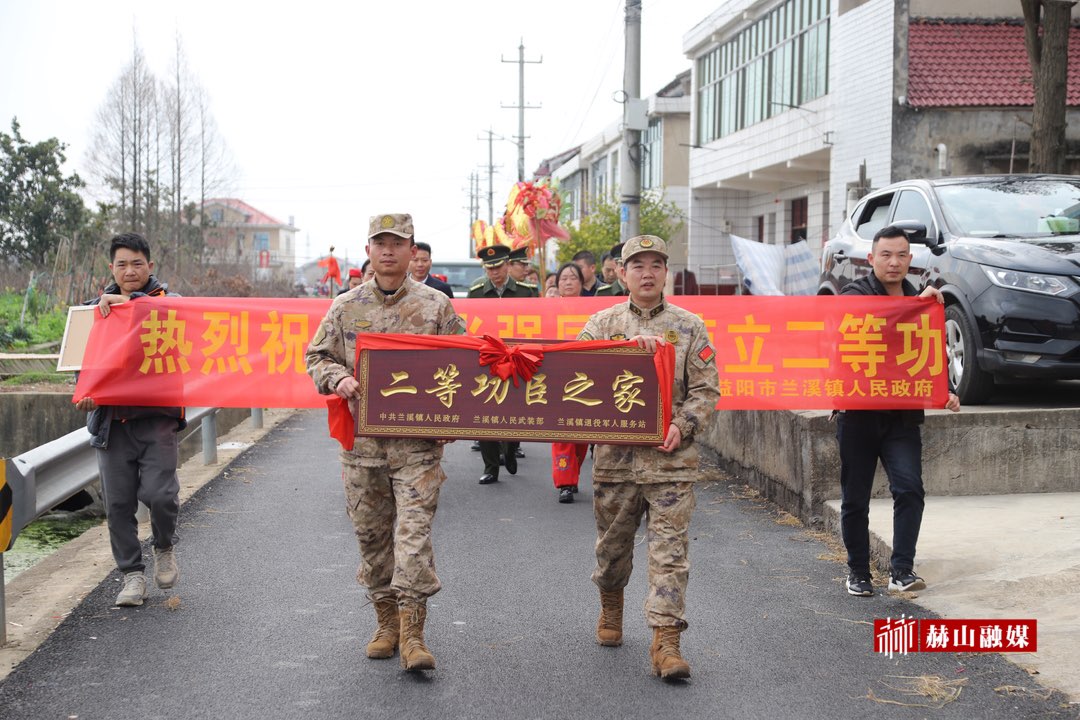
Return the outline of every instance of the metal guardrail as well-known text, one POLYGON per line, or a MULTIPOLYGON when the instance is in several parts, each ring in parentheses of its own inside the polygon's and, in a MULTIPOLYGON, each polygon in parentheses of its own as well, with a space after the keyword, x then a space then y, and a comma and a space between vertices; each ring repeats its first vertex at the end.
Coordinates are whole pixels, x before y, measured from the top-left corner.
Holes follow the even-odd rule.
MULTIPOLYGON (((0 517, 5 536, 10 532, 10 538, 0 536, 0 645, 6 644, 5 589, 3 552, 10 549, 22 528, 99 479, 99 473, 96 455, 90 443, 90 433, 83 427, 60 438, 44 444, 13 458, 0 460, 5 464, 0 477, 5 480, 11 501, 10 523, 4 522, 5 518, 0 517)), ((217 459, 217 408, 187 408, 186 418, 190 424, 200 420, 204 464, 214 464, 217 459)), ((262 426, 262 408, 253 410, 253 425, 262 426)), ((0 482, 0 491, 5 483, 0 482)))

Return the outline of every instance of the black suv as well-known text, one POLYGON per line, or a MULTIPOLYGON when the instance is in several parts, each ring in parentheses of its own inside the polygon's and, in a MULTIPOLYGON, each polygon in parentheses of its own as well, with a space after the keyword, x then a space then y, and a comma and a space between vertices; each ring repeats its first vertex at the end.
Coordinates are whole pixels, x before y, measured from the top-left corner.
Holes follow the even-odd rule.
POLYGON ((963 403, 976 404, 986 401, 994 389, 995 378, 1080 379, 1080 177, 1049 175, 1003 175, 903 181, 864 196, 822 252, 819 294, 837 294, 846 283, 869 273, 868 256, 874 232, 891 223, 926 227, 925 244, 913 244, 909 278, 918 287, 929 281, 946 296, 946 328, 950 378, 963 403))

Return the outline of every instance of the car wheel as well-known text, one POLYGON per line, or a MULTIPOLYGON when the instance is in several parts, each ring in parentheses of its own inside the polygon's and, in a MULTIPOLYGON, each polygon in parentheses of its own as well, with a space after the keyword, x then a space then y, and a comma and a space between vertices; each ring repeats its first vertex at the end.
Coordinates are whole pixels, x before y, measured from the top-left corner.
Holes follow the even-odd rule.
POLYGON ((994 391, 994 377, 979 368, 977 358, 977 343, 971 322, 960 305, 953 304, 946 308, 945 317, 946 351, 950 383, 963 404, 973 405, 985 402, 994 391))

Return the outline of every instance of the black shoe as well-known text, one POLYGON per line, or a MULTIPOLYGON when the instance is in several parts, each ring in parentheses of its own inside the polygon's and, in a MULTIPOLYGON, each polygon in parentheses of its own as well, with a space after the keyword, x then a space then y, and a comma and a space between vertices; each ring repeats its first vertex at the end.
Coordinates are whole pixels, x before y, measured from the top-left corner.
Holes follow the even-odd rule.
POLYGON ((516 475, 518 467, 517 464, 517 460, 513 452, 508 452, 504 459, 504 464, 508 473, 512 475, 516 475))
POLYGON ((525 454, 523 450, 519 447, 514 450, 514 454, 516 458, 520 459, 524 459, 525 458, 525 454))
POLYGON ((573 491, 571 487, 567 486, 560 489, 558 500, 559 503, 574 503, 574 498, 573 491))
POLYGON ((908 591, 922 590, 926 588, 926 582, 910 570, 894 571, 891 575, 888 587, 889 590, 908 591))
POLYGON ((471 446, 470 448, 473 452, 474 451, 480 452, 481 450, 480 442, 478 441, 474 441, 471 446))
POLYGON ((571 491, 574 495, 578 493, 578 487, 579 486, 575 485, 574 486, 570 486, 571 491))
POLYGON ((851 595, 855 596, 868 597, 873 596, 874 593, 870 575, 850 574, 847 579, 846 585, 847 591, 851 595))
POLYGON ((498 481, 498 477, 490 473, 486 473, 481 476, 479 480, 479 484, 483 485, 490 484, 494 483, 498 481))

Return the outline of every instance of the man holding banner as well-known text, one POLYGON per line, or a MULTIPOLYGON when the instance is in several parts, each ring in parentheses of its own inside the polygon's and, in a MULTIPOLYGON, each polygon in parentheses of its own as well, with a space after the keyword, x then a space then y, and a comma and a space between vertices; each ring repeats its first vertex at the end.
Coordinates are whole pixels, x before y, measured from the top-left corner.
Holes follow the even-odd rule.
MULTIPOLYGON (((869 504, 875 472, 879 458, 887 474, 893 501, 893 543, 889 589, 905 591, 925 589, 925 581, 914 573, 915 552, 924 506, 924 492, 921 469, 921 425, 924 419, 923 410, 848 410, 837 414, 837 434, 841 463, 841 530, 848 557, 849 573, 845 586, 850 595, 867 597, 873 595, 869 559, 869 504)), ((936 288, 926 287, 920 294, 906 278, 912 260, 908 236, 901 227, 888 226, 875 233, 868 258, 872 273, 845 286, 841 295, 917 296, 932 297, 943 303, 944 298, 936 288)), ((960 409, 959 399, 951 390, 945 407, 955 413, 960 409)))
MULTIPOLYGON (((118 606, 140 606, 147 595, 145 571, 136 515, 140 499, 149 507, 155 561, 154 579, 160 589, 172 588, 178 579, 179 573, 173 548, 178 539, 176 532, 179 512, 178 447, 177 433, 186 426, 183 407, 146 407, 123 405, 99 406, 90 396, 79 399, 76 409, 88 412, 87 426, 97 457, 107 515, 107 521, 113 558, 124 577, 124 585, 114 602, 118 606)), ((97 304, 102 316, 109 316, 111 306, 140 297, 167 295, 167 287, 154 276, 149 244, 139 233, 125 233, 113 237, 110 244, 110 268, 114 281, 100 297, 87 301, 87 305, 97 304)))
MULTIPOLYGON (((357 580, 366 587, 377 614, 377 630, 365 651, 369 658, 391 658, 400 643, 401 666, 409 671, 435 669, 435 659, 423 641, 428 599, 442 587, 435 573, 431 528, 441 486, 446 477, 441 468, 442 442, 422 439, 355 437, 353 447, 341 453, 347 509, 356 531, 361 557, 357 580)), ((409 214, 383 214, 370 218, 367 252, 376 277, 335 300, 310 343, 305 357, 308 371, 321 394, 335 394, 355 407, 360 385, 355 374, 357 333, 463 334, 465 328, 446 295, 407 276, 415 252, 413 222, 409 214)))
POLYGON ((594 314, 578 336, 578 340, 636 340, 639 345, 654 352, 657 344, 669 343, 675 346, 675 366, 670 425, 662 447, 597 444, 593 463, 594 512, 598 533, 596 549, 597 565, 591 577, 600 590, 601 610, 596 635, 599 645, 621 646, 624 589, 631 574, 635 535, 644 514, 647 524, 649 563, 648 572, 649 590, 645 607, 648 625, 654 630, 650 655, 654 674, 671 679, 689 677, 690 669, 680 652, 680 633, 687 628, 684 609, 689 569, 689 524, 695 505, 693 485, 700 475, 698 450, 692 438, 712 414, 719 398, 719 380, 714 362, 715 352, 703 321, 694 314, 666 302, 663 293, 667 272, 666 243, 661 238, 647 235, 632 238, 623 245, 619 278, 628 291, 630 300, 594 314))

